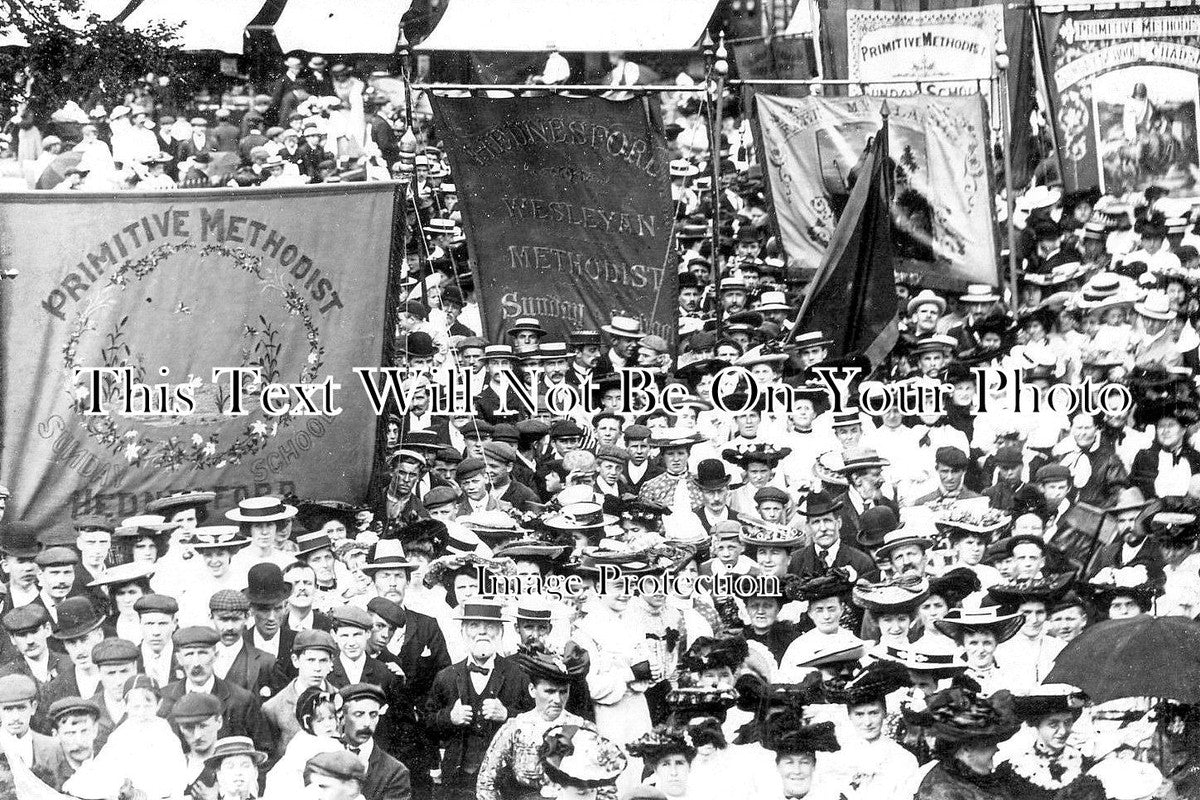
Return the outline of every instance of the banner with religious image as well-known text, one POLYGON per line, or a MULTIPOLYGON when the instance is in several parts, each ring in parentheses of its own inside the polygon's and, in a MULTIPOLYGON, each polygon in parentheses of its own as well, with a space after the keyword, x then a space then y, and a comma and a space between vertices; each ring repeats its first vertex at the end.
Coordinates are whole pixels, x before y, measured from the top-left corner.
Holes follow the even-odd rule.
POLYGON ((1200 105, 1200 19, 1190 7, 1129 10, 1087 11, 1068 10, 1044 16, 1049 93, 1056 106, 1052 115, 1057 128, 1064 183, 1069 190, 1099 188, 1106 193, 1118 195, 1155 185, 1167 188, 1173 196, 1194 197, 1200 194, 1200 154, 1197 143, 1197 110, 1200 105))
POLYGON ((869 138, 881 128, 881 109, 886 99, 889 111, 889 150, 895 185, 892 207, 897 274, 920 278, 923 285, 951 289, 972 283, 998 285, 998 279, 986 113, 981 95, 885 97, 876 96, 784 98, 759 93, 757 99, 765 165, 782 240, 790 258, 799 265, 812 267, 819 264, 845 204, 869 138))

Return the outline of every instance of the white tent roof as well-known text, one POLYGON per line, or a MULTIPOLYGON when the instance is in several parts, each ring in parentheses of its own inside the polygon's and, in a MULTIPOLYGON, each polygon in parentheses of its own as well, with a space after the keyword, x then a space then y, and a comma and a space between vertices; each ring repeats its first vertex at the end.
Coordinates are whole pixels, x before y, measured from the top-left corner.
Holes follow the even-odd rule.
POLYGON ((691 49, 696 45, 717 4, 717 0, 549 0, 450 0, 446 12, 431 34, 417 49, 436 50, 535 52, 675 51, 691 49))
POLYGON ((179 34, 184 51, 217 51, 230 54, 242 54, 246 26, 261 10, 266 0, 205 0, 201 2, 182 2, 178 0, 144 0, 123 22, 126 29, 135 30, 159 21, 183 26, 179 34))
MULTIPOLYGON (((111 20, 119 14, 130 4, 130 0, 83 0, 81 7, 81 14, 77 17, 73 15, 65 15, 61 18, 63 23, 75 29, 82 28, 82 20, 94 13, 105 20, 111 20)), ((28 42, 22 34, 14 28, 0 25, 0 47, 14 46, 21 47, 27 46, 28 42)), ((60 10, 56 9, 48 13, 56 15, 60 14, 60 10)))
POLYGON ((411 0, 289 0, 272 29, 284 53, 294 50, 325 53, 391 53, 395 51, 402 17, 411 5, 411 0))

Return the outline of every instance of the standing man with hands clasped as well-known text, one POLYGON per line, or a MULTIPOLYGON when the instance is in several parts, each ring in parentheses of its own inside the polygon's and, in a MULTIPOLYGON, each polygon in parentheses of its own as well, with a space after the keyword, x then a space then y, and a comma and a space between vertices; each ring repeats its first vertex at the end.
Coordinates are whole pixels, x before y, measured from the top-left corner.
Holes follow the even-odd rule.
POLYGON ((502 605, 493 601, 481 600, 464 603, 458 617, 468 655, 466 659, 441 670, 435 678, 428 705, 430 730, 442 738, 445 748, 442 764, 443 784, 448 800, 473 800, 476 792, 477 774, 489 744, 497 731, 507 719, 532 707, 526 675, 506 657, 497 655, 503 629, 502 605))

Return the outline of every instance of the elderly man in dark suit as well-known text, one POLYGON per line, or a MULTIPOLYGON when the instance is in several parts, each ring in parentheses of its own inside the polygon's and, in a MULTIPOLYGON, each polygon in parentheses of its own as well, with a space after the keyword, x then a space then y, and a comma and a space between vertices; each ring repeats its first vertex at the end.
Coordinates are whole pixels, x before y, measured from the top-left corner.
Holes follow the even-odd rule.
POLYGON ((823 492, 816 492, 810 494, 798 511, 805 519, 811 543, 793 554, 788 570, 793 575, 812 575, 824 573, 831 569, 848 566, 853 568, 859 577, 874 581, 878 576, 878 569, 872 557, 843 541, 842 498, 835 498, 823 492))
POLYGON ((503 628, 502 605, 493 601, 480 600, 464 602, 456 619, 462 624, 462 634, 470 654, 467 659, 444 669, 437 675, 427 705, 429 730, 443 741, 445 748, 442 764, 443 784, 448 799, 465 800, 475 797, 478 772, 489 743, 502 724, 511 717, 532 707, 528 678, 510 659, 496 654, 503 628))
POLYGON ((185 677, 163 687, 158 716, 169 719, 173 705, 187 693, 207 693, 219 698, 223 707, 221 736, 246 736, 253 740, 256 748, 267 753, 272 752, 277 733, 263 712, 258 699, 247 690, 216 677, 213 669, 219 636, 213 628, 193 626, 177 630, 172 638, 185 677))
POLYGON ((372 684, 357 683, 344 687, 339 693, 344 703, 339 714, 342 742, 351 753, 357 755, 365 766, 366 776, 360 790, 364 800, 408 800, 412 795, 409 769, 378 746, 374 736, 379 719, 387 709, 387 699, 382 689, 372 684))

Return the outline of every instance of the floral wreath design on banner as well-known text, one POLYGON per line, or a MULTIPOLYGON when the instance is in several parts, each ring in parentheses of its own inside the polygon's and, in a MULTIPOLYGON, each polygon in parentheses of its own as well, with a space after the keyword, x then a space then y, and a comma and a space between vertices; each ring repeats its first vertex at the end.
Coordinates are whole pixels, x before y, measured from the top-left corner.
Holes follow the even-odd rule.
MULTIPOLYGON (((218 433, 158 438, 116 421, 112 415, 80 415, 82 426, 92 438, 114 455, 123 457, 128 463, 172 470, 180 468, 220 468, 259 453, 293 418, 286 414, 276 418, 269 425, 261 419, 250 421, 232 440, 224 441, 218 433)), ((99 331, 93 316, 110 304, 109 297, 152 274, 165 261, 178 252, 198 249, 194 242, 161 245, 139 259, 125 261, 112 274, 102 294, 79 314, 73 323, 63 350, 64 363, 72 380, 72 401, 76 411, 81 412, 89 392, 76 376, 81 338, 89 331, 99 331)), ((218 256, 236 269, 252 274, 260 283, 260 288, 280 297, 287 314, 301 318, 309 351, 299 381, 314 383, 323 365, 324 348, 308 303, 292 283, 285 283, 280 274, 266 272, 259 257, 223 244, 209 244, 198 248, 201 256, 218 256)), ((279 356, 283 347, 279 330, 262 314, 257 321, 261 327, 243 326, 242 367, 258 367, 261 381, 245 387, 255 392, 262 384, 279 380, 279 356)), ((142 382, 146 374, 142 356, 134 354, 126 340, 129 315, 124 315, 105 333, 101 353, 104 368, 129 367, 142 382)), ((223 413, 232 399, 220 391, 214 399, 214 406, 223 413)), ((200 388, 200 378, 188 376, 192 388, 200 388)), ((190 313, 182 304, 176 311, 190 313)), ((116 389, 110 385, 106 392, 113 393, 116 389)))

